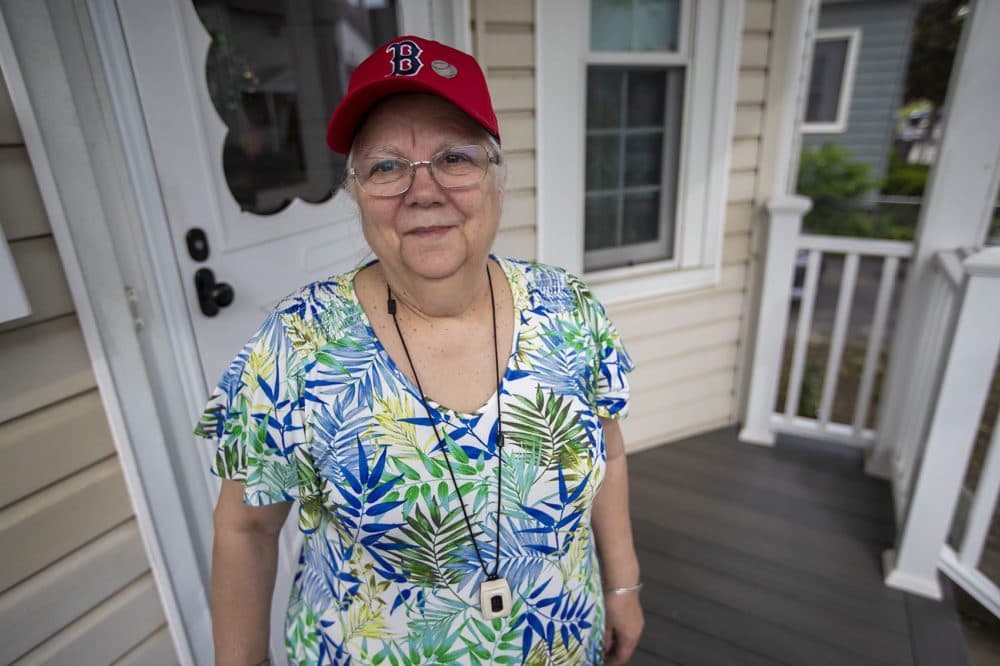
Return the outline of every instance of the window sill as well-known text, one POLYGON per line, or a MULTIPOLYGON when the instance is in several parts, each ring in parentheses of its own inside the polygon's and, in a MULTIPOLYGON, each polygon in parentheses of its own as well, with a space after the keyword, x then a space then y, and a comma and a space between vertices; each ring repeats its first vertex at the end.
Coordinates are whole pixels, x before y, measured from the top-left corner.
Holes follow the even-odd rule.
POLYGON ((645 264, 640 266, 619 268, 587 273, 582 276, 600 301, 606 306, 612 306, 642 300, 650 299, 716 285, 719 280, 719 271, 715 268, 702 267, 686 269, 678 269, 673 261, 645 264))
POLYGON ((841 134, 846 132, 846 123, 839 122, 833 123, 803 123, 801 129, 802 134, 841 134))

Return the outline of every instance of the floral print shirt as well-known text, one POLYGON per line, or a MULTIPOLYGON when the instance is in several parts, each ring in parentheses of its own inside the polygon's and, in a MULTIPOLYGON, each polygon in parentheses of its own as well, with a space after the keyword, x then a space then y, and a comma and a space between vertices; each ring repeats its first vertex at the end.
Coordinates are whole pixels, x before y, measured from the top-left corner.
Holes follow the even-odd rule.
POLYGON ((231 364, 209 401, 195 432, 217 443, 213 473, 245 484, 244 501, 253 506, 296 501, 304 543, 288 606, 285 641, 291 664, 596 664, 602 661, 603 595, 590 519, 592 503, 603 481, 606 457, 601 418, 619 418, 627 413, 630 360, 602 306, 580 280, 554 267, 494 257, 506 275, 514 298, 516 327, 511 354, 497 394, 475 413, 460 413, 429 401, 429 415, 417 390, 381 346, 353 290, 357 270, 306 286, 280 303, 231 364), (484 620, 479 603, 479 588, 484 578, 458 498, 464 499, 483 560, 492 568, 496 549, 498 399, 503 431, 499 574, 508 580, 512 594, 511 614, 501 619, 484 620), (430 425, 432 418, 443 438, 443 448, 430 425), (447 470, 447 454, 457 481, 457 489, 447 470))

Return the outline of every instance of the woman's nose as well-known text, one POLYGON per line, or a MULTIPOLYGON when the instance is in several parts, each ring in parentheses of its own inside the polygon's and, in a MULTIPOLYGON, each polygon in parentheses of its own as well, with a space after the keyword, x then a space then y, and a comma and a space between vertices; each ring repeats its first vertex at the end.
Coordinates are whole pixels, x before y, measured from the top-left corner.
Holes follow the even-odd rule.
POLYGON ((410 187, 406 193, 407 200, 417 203, 437 200, 444 195, 442 189, 438 184, 432 175, 431 166, 429 162, 414 163, 410 187))

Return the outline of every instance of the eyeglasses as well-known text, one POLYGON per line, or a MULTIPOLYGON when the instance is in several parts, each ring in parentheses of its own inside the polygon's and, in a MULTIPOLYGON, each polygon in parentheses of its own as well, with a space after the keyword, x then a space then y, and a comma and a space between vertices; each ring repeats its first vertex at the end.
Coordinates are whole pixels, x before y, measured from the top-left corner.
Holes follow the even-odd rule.
POLYGON ((414 162, 398 156, 377 155, 360 158, 351 169, 351 174, 365 193, 375 197, 392 197, 401 195, 408 191, 414 180, 417 166, 427 166, 434 181, 443 189, 456 189, 472 186, 482 181, 491 163, 499 164, 500 156, 491 155, 487 149, 479 144, 445 149, 426 160, 414 162))

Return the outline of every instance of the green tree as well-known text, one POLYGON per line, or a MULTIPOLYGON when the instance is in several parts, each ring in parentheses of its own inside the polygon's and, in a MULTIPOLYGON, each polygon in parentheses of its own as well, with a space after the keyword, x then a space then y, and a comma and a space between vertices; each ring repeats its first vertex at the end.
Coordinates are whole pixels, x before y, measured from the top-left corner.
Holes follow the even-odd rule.
POLYGON ((935 109, 943 105, 954 59, 968 7, 967 0, 933 0, 920 9, 916 18, 904 92, 904 104, 921 100, 929 101, 935 109))
POLYGON ((904 89, 903 105, 918 101, 929 102, 929 121, 925 130, 925 137, 933 136, 939 120, 938 110, 943 106, 957 49, 968 8, 968 0, 933 0, 919 10, 915 24, 904 89))

